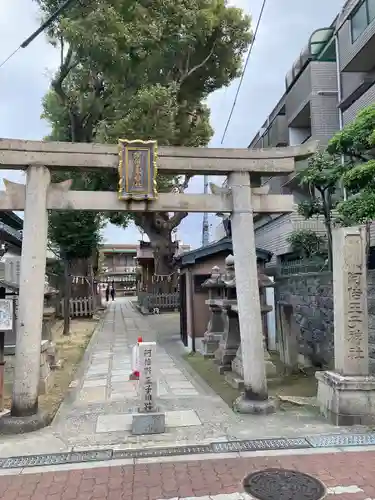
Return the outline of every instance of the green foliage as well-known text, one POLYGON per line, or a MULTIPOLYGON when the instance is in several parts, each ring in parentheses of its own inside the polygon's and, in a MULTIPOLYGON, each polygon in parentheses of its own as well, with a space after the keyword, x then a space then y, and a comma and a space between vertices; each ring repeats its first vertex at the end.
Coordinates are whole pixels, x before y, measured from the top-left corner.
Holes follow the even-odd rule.
POLYGON ((311 189, 315 189, 320 192, 325 191, 329 191, 332 193, 336 190, 337 183, 342 173, 342 169, 339 157, 329 154, 325 151, 319 151, 309 158, 307 168, 301 171, 299 175, 300 185, 311 189))
POLYGON ((365 190, 357 195, 341 202, 337 208, 341 219, 344 225, 351 225, 371 223, 374 219, 375 213, 375 191, 369 191, 365 190))
POLYGON ((343 176, 343 183, 345 187, 348 191, 352 193, 356 193, 362 190, 371 190, 371 191, 375 189, 375 160, 369 160, 369 161, 355 165, 354 167, 346 171, 343 176))
POLYGON ((329 269, 332 269, 332 211, 337 204, 334 197, 343 169, 339 158, 324 151, 319 151, 309 158, 307 168, 301 171, 299 175, 300 185, 308 189, 309 193, 309 198, 298 205, 298 212, 307 219, 316 216, 322 216, 327 233, 327 240, 328 262, 329 269))
MULTIPOLYGON (((93 0, 89 2, 74 2, 54 24, 49 33, 51 43, 61 48, 61 65, 43 102, 44 111, 43 116, 51 125, 50 140, 81 142, 117 142, 118 138, 157 139, 160 145, 206 146, 213 132, 209 122, 209 111, 205 101, 210 93, 226 85, 240 75, 242 58, 251 40, 250 18, 237 8, 228 6, 225 0, 93 0)), ((169 219, 159 213, 129 214, 138 226, 143 228, 150 238, 160 233, 162 228, 170 241, 171 230, 188 214, 180 214, 169 219)), ((85 190, 117 190, 117 173, 102 173, 86 176, 85 190)), ((158 176, 158 189, 165 192, 175 185, 186 187, 187 183, 181 179, 158 176)), ((59 4, 59 0, 37 0, 45 15, 52 13, 59 4)), ((129 215, 111 214, 111 221, 124 227, 128 224, 129 215)))
POLYGON ((291 247, 292 251, 299 254, 305 258, 310 258, 313 256, 322 254, 326 249, 326 240, 315 232, 311 230, 295 230, 288 236, 287 240, 291 247))
POLYGON ((335 134, 329 143, 327 148, 328 154, 339 155, 343 155, 351 159, 365 161, 374 156, 372 150, 375 145, 375 130, 374 126, 375 122, 375 104, 372 104, 359 112, 355 120, 351 123, 345 126, 343 130, 335 134))
POLYGON ((320 199, 312 195, 309 199, 304 200, 298 204, 297 210, 299 214, 303 216, 305 219, 309 219, 315 216, 323 215, 324 212, 322 199, 320 199))
POLYGON ((349 225, 369 223, 375 219, 375 105, 371 105, 360 112, 355 120, 334 136, 330 142, 327 150, 332 153, 338 153, 345 155, 347 167, 344 172, 342 180, 344 185, 347 190, 348 198, 340 203, 337 208, 340 218, 342 224, 349 225))
MULTIPOLYGON (((62 110, 57 110, 51 97, 44 99, 45 116, 55 128, 65 128, 65 136, 73 140, 89 141, 95 140, 116 142, 118 137, 156 139, 163 145, 206 145, 212 135, 208 109, 204 101, 211 92, 228 84, 240 74, 242 57, 251 39, 249 18, 239 9, 227 6, 224 0, 162 0, 150 1, 96 0, 86 6, 78 3, 66 11, 65 15, 50 33, 53 43, 61 39, 70 47, 64 54, 59 74, 55 78, 52 86, 57 95, 62 110), (78 128, 85 129, 86 133, 79 133, 78 128)), ((45 12, 50 13, 56 8, 56 0, 40 0, 39 4, 45 12)), ((60 136, 61 131, 53 130, 54 137, 60 136)))
POLYGON ((301 186, 307 188, 309 194, 309 198, 301 202, 298 206, 298 213, 308 219, 314 216, 322 216, 329 220, 331 211, 335 205, 334 197, 333 196, 336 190, 338 182, 342 173, 342 167, 338 157, 330 155, 325 151, 319 151, 309 158, 307 167, 299 173, 299 181, 301 186))
POLYGON ((93 255, 93 251, 97 248, 100 242, 100 234, 101 224, 100 215, 90 212, 82 212, 66 211, 60 212, 54 211, 49 214, 49 238, 61 249, 63 257, 70 261, 77 258, 89 258, 93 255))

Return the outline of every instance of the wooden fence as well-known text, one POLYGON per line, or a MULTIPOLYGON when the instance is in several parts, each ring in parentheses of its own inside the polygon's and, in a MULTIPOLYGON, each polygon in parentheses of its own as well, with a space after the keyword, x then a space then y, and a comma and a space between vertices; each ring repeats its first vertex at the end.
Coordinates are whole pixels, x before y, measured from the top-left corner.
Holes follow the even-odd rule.
MULTIPOLYGON (((81 297, 79 298, 74 298, 69 300, 70 317, 89 317, 93 315, 95 310, 93 298, 91 297, 81 297)), ((64 309, 64 302, 62 299, 60 303, 61 307, 62 313, 64 309)))
POLYGON ((147 311, 152 312, 157 308, 159 312, 166 311, 171 311, 175 310, 179 308, 179 300, 180 300, 178 292, 173 293, 157 294, 153 294, 145 292, 138 292, 138 304, 141 309, 145 312, 147 311))

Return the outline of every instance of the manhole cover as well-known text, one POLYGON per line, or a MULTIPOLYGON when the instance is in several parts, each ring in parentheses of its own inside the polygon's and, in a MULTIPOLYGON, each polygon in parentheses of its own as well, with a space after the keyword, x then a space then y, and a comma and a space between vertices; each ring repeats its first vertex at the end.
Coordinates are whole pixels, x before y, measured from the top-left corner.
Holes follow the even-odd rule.
POLYGON ((267 470, 258 471, 245 477, 243 483, 245 491, 257 500, 321 500, 326 493, 324 485, 317 479, 309 475, 297 471, 284 469, 265 469, 267 470))

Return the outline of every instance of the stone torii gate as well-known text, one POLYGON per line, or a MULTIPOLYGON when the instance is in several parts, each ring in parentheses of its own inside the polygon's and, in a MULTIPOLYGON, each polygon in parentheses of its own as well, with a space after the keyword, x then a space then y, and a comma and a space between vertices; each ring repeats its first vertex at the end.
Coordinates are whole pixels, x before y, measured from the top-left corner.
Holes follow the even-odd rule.
POLYGON ((272 214, 293 212, 293 195, 267 194, 265 187, 260 187, 262 177, 287 175, 295 171, 295 159, 301 160, 311 155, 317 148, 317 143, 309 143, 299 146, 253 150, 245 149, 161 147, 157 150, 155 141, 120 141, 118 146, 111 145, 28 141, 1 139, 0 144, 0 168, 26 170, 27 178, 25 185, 4 181, 6 190, 0 193, 0 210, 25 210, 22 252, 15 367, 11 419, 22 421, 41 418, 38 411, 38 389, 45 267, 48 224, 47 210, 133 211, 231 213, 233 244, 244 373, 245 391, 237 404, 238 411, 262 413, 272 411, 273 404, 268 397, 263 350, 263 341, 255 249, 253 213, 272 214), (214 175, 228 175, 228 190, 215 190, 215 194, 156 193, 155 185, 156 168, 165 174, 214 175), (70 181, 54 184, 50 182, 50 170, 119 169, 119 192, 70 191, 70 181))

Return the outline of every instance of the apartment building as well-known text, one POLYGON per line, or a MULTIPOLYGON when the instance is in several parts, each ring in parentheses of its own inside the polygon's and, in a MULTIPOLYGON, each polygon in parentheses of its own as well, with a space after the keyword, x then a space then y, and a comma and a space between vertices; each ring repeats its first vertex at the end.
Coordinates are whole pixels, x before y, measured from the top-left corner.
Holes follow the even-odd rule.
MULTIPOLYGON (((333 134, 355 119, 359 111, 375 101, 375 48, 375 0, 348 0, 330 26, 319 29, 312 33, 305 47, 295 61, 285 78, 285 92, 249 145, 249 148, 276 147, 301 144, 311 140, 319 140, 321 145, 326 145, 333 134)), ((293 257, 287 237, 295 230, 308 229, 325 235, 324 225, 318 219, 307 220, 295 213, 285 215, 264 217, 255 221, 256 245, 273 253, 273 264, 293 257)), ((295 174, 286 176, 262 180, 270 186, 270 192, 275 193, 293 194, 297 204, 308 195, 299 185, 295 174)), ((305 161, 297 164, 297 171, 307 166, 305 161)))

